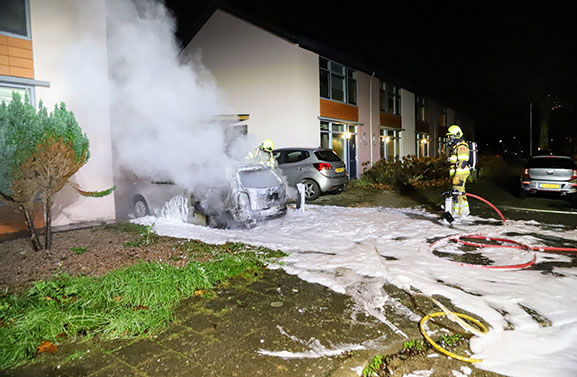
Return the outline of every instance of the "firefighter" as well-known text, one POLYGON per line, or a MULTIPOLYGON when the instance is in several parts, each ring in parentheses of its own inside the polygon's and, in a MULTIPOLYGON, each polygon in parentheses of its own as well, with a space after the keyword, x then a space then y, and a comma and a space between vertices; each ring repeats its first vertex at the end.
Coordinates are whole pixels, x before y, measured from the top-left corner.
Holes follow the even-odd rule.
POLYGON ((247 156, 247 160, 253 163, 268 165, 272 168, 276 168, 276 161, 273 155, 274 143, 271 139, 265 139, 260 146, 252 150, 247 156))
POLYGON ((450 126, 447 133, 449 150, 450 174, 453 189, 452 192, 453 199, 452 216, 468 216, 470 211, 465 189, 466 180, 470 174, 470 169, 469 160, 470 152, 468 143, 464 140, 464 136, 462 130, 458 125, 455 124, 450 126))

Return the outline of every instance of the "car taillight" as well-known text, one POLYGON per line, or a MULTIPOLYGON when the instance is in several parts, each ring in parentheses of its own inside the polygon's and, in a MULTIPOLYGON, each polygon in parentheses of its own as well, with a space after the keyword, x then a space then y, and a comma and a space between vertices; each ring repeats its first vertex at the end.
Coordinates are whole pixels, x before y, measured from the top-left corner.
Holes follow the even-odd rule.
POLYGON ((529 174, 528 168, 525 168, 523 171, 522 175, 525 177, 530 177, 529 174))
POLYGON ((332 165, 331 165, 327 163, 314 163, 313 165, 318 171, 327 170, 332 170, 332 165))
POLYGON ((569 179, 572 180, 577 179, 577 170, 573 170, 572 177, 569 179))

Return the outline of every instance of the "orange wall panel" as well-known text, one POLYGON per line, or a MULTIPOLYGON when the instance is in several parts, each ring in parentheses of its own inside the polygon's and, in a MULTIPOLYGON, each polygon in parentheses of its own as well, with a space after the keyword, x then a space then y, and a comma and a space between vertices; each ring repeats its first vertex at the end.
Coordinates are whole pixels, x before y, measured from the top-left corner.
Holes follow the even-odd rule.
POLYGON ((356 106, 338 102, 324 99, 320 99, 320 115, 323 117, 339 119, 353 121, 357 122, 359 118, 358 113, 358 107, 356 106))
POLYGON ((10 67, 10 76, 14 76, 28 78, 33 78, 34 76, 34 71, 31 69, 22 68, 16 67, 10 67))
POLYGON ((8 46, 8 53, 10 57, 16 57, 28 59, 32 59, 32 50, 22 49, 23 48, 8 46))
POLYGON ((402 116, 389 114, 384 112, 380 112, 380 125, 386 127, 401 128, 401 117, 402 116))
POLYGON ((10 46, 28 50, 32 50, 32 42, 31 40, 23 39, 18 38, 8 37, 7 44, 10 46))
POLYGON ((416 121, 415 125, 416 131, 428 133, 429 131, 429 123, 428 121, 424 121, 416 120, 416 121))
POLYGON ((0 75, 5 75, 28 78, 34 79, 34 69, 32 45, 32 41, 24 39, 5 36, 0 36, 0 75))
POLYGON ((16 67, 29 69, 33 69, 33 63, 32 59, 27 59, 15 57, 9 57, 9 65, 13 67, 16 67))

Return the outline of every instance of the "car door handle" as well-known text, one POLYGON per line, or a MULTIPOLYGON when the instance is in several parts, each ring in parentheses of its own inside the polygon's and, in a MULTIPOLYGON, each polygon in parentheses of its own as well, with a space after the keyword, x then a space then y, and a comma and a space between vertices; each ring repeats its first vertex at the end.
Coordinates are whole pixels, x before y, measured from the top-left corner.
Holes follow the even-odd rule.
POLYGON ((297 170, 303 170, 303 168, 301 167, 297 167, 297 170))

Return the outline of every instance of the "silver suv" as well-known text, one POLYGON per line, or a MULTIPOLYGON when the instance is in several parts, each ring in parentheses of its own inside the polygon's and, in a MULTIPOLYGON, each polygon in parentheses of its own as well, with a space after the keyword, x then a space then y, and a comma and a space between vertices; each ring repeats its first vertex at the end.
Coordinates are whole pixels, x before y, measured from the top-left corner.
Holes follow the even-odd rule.
POLYGON ((165 216, 169 214, 172 218, 175 214, 182 220, 218 228, 231 228, 252 226, 258 222, 286 215, 286 191, 285 186, 280 177, 268 166, 258 164, 242 166, 236 170, 227 185, 207 189, 202 192, 191 193, 170 181, 154 180, 142 180, 135 187, 133 198, 133 217, 140 217, 148 215, 165 216))
POLYGON ((520 180, 520 189, 519 194, 521 198, 525 198, 528 194, 545 193, 555 193, 564 196, 571 195, 571 199, 577 200, 577 166, 571 157, 556 155, 544 155, 540 156, 535 156, 529 159, 527 164, 522 173, 520 180))
POLYGON ((281 148, 273 150, 273 154, 278 164, 278 167, 286 177, 289 185, 296 187, 297 182, 305 185, 305 194, 306 200, 314 200, 324 193, 340 193, 345 189, 349 181, 345 164, 337 154, 330 149, 320 148, 281 148))

